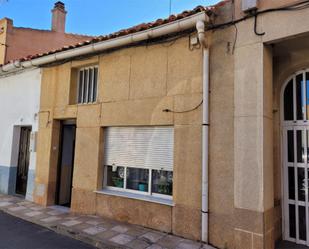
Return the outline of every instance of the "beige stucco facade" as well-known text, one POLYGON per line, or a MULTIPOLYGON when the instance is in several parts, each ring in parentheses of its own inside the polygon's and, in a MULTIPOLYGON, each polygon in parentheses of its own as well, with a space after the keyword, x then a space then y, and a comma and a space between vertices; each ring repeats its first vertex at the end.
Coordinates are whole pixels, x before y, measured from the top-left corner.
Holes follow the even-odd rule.
MULTIPOLYGON (((121 49, 43 69, 38 141, 35 202, 45 205, 54 204, 55 198, 59 144, 60 120, 75 119, 77 127, 71 211, 99 215, 152 228, 197 240, 201 239, 202 116, 201 107, 189 113, 162 112, 164 109, 187 110, 197 106, 202 100, 203 53, 202 48, 188 49, 189 35, 172 42, 121 49), (173 206, 95 192, 102 189, 104 150, 104 127, 119 126, 152 126, 169 125, 174 127, 174 159, 173 206), (74 73, 78 68, 95 64, 99 65, 98 98, 96 103, 87 105, 74 105, 74 73)), ((258 37, 254 32, 254 19, 250 18, 233 26, 207 33, 210 52, 210 98, 209 181, 209 243, 219 248, 236 249, 273 249, 276 240, 282 238, 282 159, 281 149, 280 96, 282 85, 291 74, 309 66, 307 41, 309 23, 304 21, 309 13, 308 9, 290 12, 272 12, 259 15, 257 29, 266 33, 258 37)), ((228 1, 217 10, 216 24, 229 21, 234 10, 233 5, 228 1)), ((261 9, 280 6, 290 1, 276 1, 275 5, 269 5, 269 1, 260 1, 261 9)), ((239 0, 235 4, 235 16, 241 17, 239 0)))
POLYGON ((125 49, 110 53, 97 56, 85 61, 74 61, 55 67, 43 70, 40 123, 40 130, 38 136, 38 168, 36 178, 35 200, 39 203, 47 205, 54 203, 60 119, 76 119, 77 128, 73 184, 72 210, 77 212, 97 214, 145 226, 195 239, 200 239, 201 179, 201 107, 190 113, 181 114, 165 113, 162 109, 187 110, 200 104, 202 97, 202 49, 191 51, 187 47, 188 37, 177 40, 173 44, 154 45, 125 49), (94 191, 102 189, 103 165, 103 127, 118 126, 142 126, 173 125, 175 133, 174 158, 174 190, 173 197, 174 207, 121 197, 111 197, 94 191), (70 86, 73 69, 90 64, 99 64, 98 98, 97 103, 89 105, 70 105, 70 86))
MULTIPOLYGON (((222 70, 226 75, 228 70, 233 76, 233 119, 233 129, 228 136, 233 138, 234 163, 232 173, 235 177, 225 177, 230 186, 234 186, 234 192, 229 195, 232 200, 233 204, 230 203, 228 216, 232 229, 222 229, 212 233, 212 210, 210 210, 210 241, 221 248, 270 248, 274 248, 274 241, 282 237, 283 184, 288 184, 282 181, 282 135, 280 116, 282 109, 280 98, 283 85, 287 78, 297 71, 308 67, 307 46, 306 38, 309 27, 303 21, 308 14, 308 10, 288 12, 276 12, 259 15, 257 28, 259 32, 265 32, 265 36, 257 36, 254 32, 254 19, 252 18, 237 24, 238 35, 236 41, 234 53, 230 62, 213 69, 210 76, 212 87, 226 81, 223 77, 218 79, 213 76, 222 70)), ((221 44, 214 41, 211 45, 211 51, 215 51, 216 47, 223 47, 234 41, 236 29, 232 26, 224 31, 216 31, 217 36, 221 38, 221 44), (223 34, 230 32, 230 36, 224 38, 223 34)), ((265 9, 293 3, 291 1, 277 1, 271 5, 270 1, 260 1, 260 8, 265 9)), ((210 182, 210 208, 217 200, 212 198, 212 186, 210 182)), ((222 58, 223 54, 213 54, 211 60, 216 60, 215 57, 222 58)), ((212 117, 210 134, 216 129, 213 124, 214 120, 212 117)), ((240 1, 236 1, 236 17, 240 5, 240 1)), ((217 144, 210 141, 210 146, 216 148, 217 144)), ((210 172, 215 166, 210 163, 210 172)), ((221 168, 220 164, 216 163, 216 168, 221 168)), ((219 192, 224 192, 221 185, 219 192)), ((222 121, 221 126, 227 125, 222 121)), ((214 156, 210 152, 210 157, 214 156)), ((221 207, 217 207, 216 212, 221 207)), ((220 224, 225 224, 223 220, 220 224)))

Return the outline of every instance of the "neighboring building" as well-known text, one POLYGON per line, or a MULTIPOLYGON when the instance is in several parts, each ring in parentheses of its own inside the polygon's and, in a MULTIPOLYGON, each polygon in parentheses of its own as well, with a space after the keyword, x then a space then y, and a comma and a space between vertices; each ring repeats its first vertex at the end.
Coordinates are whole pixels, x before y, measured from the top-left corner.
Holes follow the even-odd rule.
POLYGON ((25 70, 14 75, 0 77, 0 111, 1 115, 0 130, 0 192, 3 193, 26 195, 27 199, 32 200, 33 189, 34 185, 35 173, 36 154, 35 147, 30 145, 34 143, 38 129, 38 119, 40 94, 41 74, 41 69, 34 69, 30 70, 25 70))
POLYGON ((65 33, 66 10, 64 4, 58 1, 52 10, 52 19, 51 30, 42 30, 20 27, 13 27, 13 20, 6 18, 0 19, 0 64, 4 64, 12 60, 19 59, 26 56, 41 53, 60 48, 64 46, 73 44, 93 38, 93 37, 84 35, 65 33))
MULTIPOLYGON (((30 146, 35 140, 38 127, 38 119, 40 92, 41 74, 40 69, 26 70, 15 74, 9 72, 0 78, 0 111, 1 115, 0 132, 0 192, 4 193, 25 195, 27 199, 32 200, 32 195, 34 186, 36 157, 34 148, 30 146)), ((93 37, 69 34, 65 33, 65 18, 66 12, 63 3, 57 2, 53 10, 52 27, 52 31, 38 30, 27 28, 23 28, 13 27, 13 21, 6 18, 0 20, 0 26, 1 30, 0 37, 0 63, 5 63, 22 57, 26 57, 30 54, 42 53, 48 51, 53 50, 62 46, 94 38, 93 37)))
POLYGON ((296 1, 259 1, 257 7, 252 0, 228 0, 208 8, 200 7, 166 19, 135 27, 41 55, 35 55, 4 66, 2 75, 44 65, 42 76, 38 136, 33 148, 37 148, 34 201, 44 205, 69 205, 72 211, 87 214, 95 214, 168 232, 191 239, 202 240, 222 249, 273 249, 276 241, 283 239, 298 244, 309 245, 308 134, 309 126, 307 104, 309 69, 309 22, 305 21, 309 13, 309 4, 296 1))

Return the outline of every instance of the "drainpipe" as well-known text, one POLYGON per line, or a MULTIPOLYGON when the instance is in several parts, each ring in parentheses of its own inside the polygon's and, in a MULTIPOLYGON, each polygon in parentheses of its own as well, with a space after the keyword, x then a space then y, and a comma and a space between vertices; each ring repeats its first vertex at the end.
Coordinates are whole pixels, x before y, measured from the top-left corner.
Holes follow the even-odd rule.
POLYGON ((208 154, 209 148, 208 150, 209 144, 209 49, 206 38, 205 31, 205 23, 202 21, 198 21, 196 24, 197 34, 198 32, 198 38, 200 43, 203 48, 203 94, 202 127, 202 211, 201 209, 202 215, 202 222, 201 220, 202 228, 201 237, 203 242, 208 242, 208 154))

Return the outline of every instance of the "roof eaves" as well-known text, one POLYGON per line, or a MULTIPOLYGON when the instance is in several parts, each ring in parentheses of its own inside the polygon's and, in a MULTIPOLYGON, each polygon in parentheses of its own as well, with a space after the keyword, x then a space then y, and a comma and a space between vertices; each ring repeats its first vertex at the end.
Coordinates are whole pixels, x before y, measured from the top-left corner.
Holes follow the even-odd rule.
MULTIPOLYGON (((177 21, 182 20, 186 18, 189 18, 197 14, 204 12, 208 17, 212 14, 215 9, 223 5, 231 0, 224 0, 215 5, 206 7, 202 6, 198 6, 192 10, 188 11, 188 10, 182 12, 182 13, 175 15, 174 14, 165 19, 158 19, 154 22, 144 23, 134 26, 130 28, 121 30, 107 35, 94 37, 94 38, 83 41, 76 44, 64 46, 64 47, 46 52, 28 56, 21 58, 16 61, 23 62, 30 61, 36 59, 46 56, 74 49, 76 49, 92 44, 103 42, 117 38, 121 38, 133 34, 137 34, 137 33, 161 27, 172 24, 177 21)), ((10 61, 5 65, 15 63, 10 61)))

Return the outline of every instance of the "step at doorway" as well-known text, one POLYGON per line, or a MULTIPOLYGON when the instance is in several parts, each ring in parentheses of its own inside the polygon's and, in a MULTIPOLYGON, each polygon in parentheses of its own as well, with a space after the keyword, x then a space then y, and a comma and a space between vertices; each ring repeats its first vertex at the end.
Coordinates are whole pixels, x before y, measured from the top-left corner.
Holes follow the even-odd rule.
POLYGON ((284 241, 280 241, 276 243, 276 245, 275 249, 309 249, 309 247, 302 245, 298 245, 292 242, 284 241))

